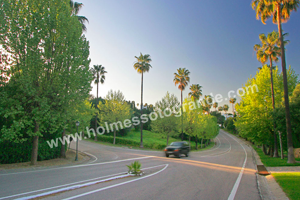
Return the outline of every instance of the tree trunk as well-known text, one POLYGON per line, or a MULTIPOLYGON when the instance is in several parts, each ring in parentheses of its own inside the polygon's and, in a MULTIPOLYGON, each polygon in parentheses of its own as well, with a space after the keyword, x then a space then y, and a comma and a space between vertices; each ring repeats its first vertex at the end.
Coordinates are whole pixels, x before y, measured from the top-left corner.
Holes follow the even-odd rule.
MULTIPOLYGON (((62 144, 60 152, 60 158, 66 158, 65 149, 66 144, 62 144)), ((62 141, 64 141, 65 133, 65 128, 62 133, 62 141)))
MULTIPOLYGON (((141 117, 143 113, 143 73, 142 71, 141 84, 141 106, 140 104, 141 108, 141 117)), ((143 148, 143 123, 141 121, 140 125, 141 124, 140 128, 141 126, 141 137, 140 144, 140 148, 143 148)))
POLYGON ((196 150, 198 150, 198 140, 197 135, 195 139, 196 146, 196 150))
MULTIPOLYGON (((95 132, 96 133, 97 127, 97 123, 98 113, 96 113, 96 114, 95 121, 95 126, 94 130, 95 132)), ((97 81, 97 99, 96 103, 98 100, 98 84, 99 84, 97 81)), ((96 134, 95 134, 94 141, 97 141, 97 134, 96 134)), ((96 104, 96 111, 97 112, 98 111, 97 107, 98 109, 98 104, 96 104)))
POLYGON ((203 142, 203 138, 201 138, 201 150, 202 148, 203 142))
POLYGON ((113 144, 115 144, 116 134, 116 128, 114 131, 114 135, 113 144))
POLYGON ((269 154, 267 152, 267 148, 265 144, 263 144, 262 148, 263 146, 263 151, 265 155, 269 154))
POLYGON ((284 159, 283 149, 282 145, 282 141, 281 132, 279 131, 280 147, 281 153, 281 159, 284 159))
POLYGON ((182 126, 181 139, 183 142, 183 105, 182 104, 183 100, 182 93, 182 89, 181 91, 181 120, 182 126))
POLYGON ((169 139, 169 134, 167 134, 167 145, 168 147, 169 139))
MULTIPOLYGON (((272 65, 272 59, 270 55, 270 72, 271 86, 272 102, 273 112, 275 109, 275 102, 274 93, 273 80, 272 65)), ((273 127, 274 131, 273 129, 274 146, 274 152, 273 157, 278 157, 278 149, 277 142, 276 127, 275 120, 273 123, 273 127)))
POLYGON ((287 163, 295 163, 294 151, 293 147, 292 136, 291 124, 290 117, 289 100, 288 93, 288 87, 286 69, 285 52, 282 34, 281 21, 281 11, 280 4, 278 4, 277 7, 277 11, 278 29, 279 35, 281 46, 280 44, 281 50, 282 70, 283 76, 284 90, 284 94, 286 118, 287 139, 288 155, 288 159, 287 163))
MULTIPOLYGON (((35 165, 37 161, 38 153, 38 144, 39 136, 34 136, 33 139, 33 143, 31 157, 31 165, 35 165)), ((35 132, 36 134, 39 130, 39 125, 36 121, 35 124, 34 134, 35 132)))

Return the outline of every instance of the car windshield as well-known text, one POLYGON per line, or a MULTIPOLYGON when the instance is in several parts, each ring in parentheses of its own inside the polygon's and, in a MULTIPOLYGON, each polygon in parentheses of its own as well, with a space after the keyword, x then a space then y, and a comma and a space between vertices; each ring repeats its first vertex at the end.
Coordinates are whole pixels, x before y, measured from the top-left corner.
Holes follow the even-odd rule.
POLYGON ((182 146, 182 143, 180 142, 173 142, 169 145, 172 146, 182 146))

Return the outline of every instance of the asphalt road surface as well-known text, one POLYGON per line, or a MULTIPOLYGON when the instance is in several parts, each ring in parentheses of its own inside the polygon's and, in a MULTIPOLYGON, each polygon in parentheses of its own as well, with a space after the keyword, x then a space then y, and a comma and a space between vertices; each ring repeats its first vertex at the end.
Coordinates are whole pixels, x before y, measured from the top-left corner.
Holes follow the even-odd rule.
POLYGON ((87 164, 59 167, 51 167, 27 170, 22 169, 0 172, 0 200, 5 199, 30 199, 34 198, 53 199, 111 199, 115 200, 120 199, 183 199, 187 200, 202 199, 216 200, 223 199, 230 199, 253 200, 260 199, 256 181, 255 168, 252 157, 251 149, 237 138, 220 130, 219 135, 215 138, 216 145, 210 149, 205 151, 191 152, 188 157, 175 158, 171 156, 167 159, 162 151, 148 151, 100 145, 92 142, 84 141, 79 141, 79 150, 90 155, 92 158, 87 164), (143 168, 145 173, 143 176, 131 177, 124 177, 127 170, 126 166, 137 160, 141 162, 143 168))

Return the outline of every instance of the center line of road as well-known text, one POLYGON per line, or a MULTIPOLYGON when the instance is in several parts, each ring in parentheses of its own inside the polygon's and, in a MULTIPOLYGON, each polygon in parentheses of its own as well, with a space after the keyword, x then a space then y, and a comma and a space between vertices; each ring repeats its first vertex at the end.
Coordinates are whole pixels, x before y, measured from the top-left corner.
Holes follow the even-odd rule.
POLYGON ((245 149, 240 143, 239 141, 238 141, 233 137, 227 134, 225 134, 235 140, 243 149, 245 153, 245 159, 242 167, 238 177, 230 194, 228 198, 228 200, 234 200, 236 194, 241 180, 243 175, 244 169, 246 164, 247 158, 247 153, 245 149))

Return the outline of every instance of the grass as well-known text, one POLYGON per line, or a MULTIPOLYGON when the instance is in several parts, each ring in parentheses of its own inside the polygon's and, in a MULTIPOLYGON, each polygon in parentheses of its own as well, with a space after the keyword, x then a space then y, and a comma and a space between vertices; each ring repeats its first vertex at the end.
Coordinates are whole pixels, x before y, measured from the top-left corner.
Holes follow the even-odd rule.
MULTIPOLYGON (((254 145, 252 145, 253 149, 257 152, 263 164, 267 167, 272 167, 289 166, 300 166, 300 163, 292 164, 287 163, 287 159, 286 155, 284 159, 271 157, 267 155, 264 154, 261 148, 259 148, 254 145)), ((239 137, 238 135, 233 133, 233 131, 228 130, 225 128, 224 130, 227 132, 236 136, 239 137)), ((300 161, 300 158, 295 158, 296 161, 300 161)))
MULTIPOLYGON (((263 164, 267 167, 271 167, 286 166, 300 166, 300 163, 292 164, 287 163, 287 158, 285 157, 284 159, 271 157, 263 153, 262 149, 258 148, 254 145, 251 146, 256 150, 256 151, 260 157, 261 160, 263 164)), ((295 160, 300 160, 299 158, 295 160)))
POLYGON ((290 172, 286 173, 272 173, 272 175, 279 184, 283 190, 291 200, 298 200, 300 197, 300 188, 299 190, 300 182, 300 172, 290 172))
MULTIPOLYGON (((167 141, 166 136, 164 136, 158 133, 150 132, 152 131, 143 130, 143 143, 144 145, 149 144, 157 144, 165 146, 167 141)), ((138 130, 131 130, 127 135, 122 137, 123 138, 129 139, 138 142, 140 142, 140 131, 138 130)), ((99 143, 106 145, 122 147, 127 146, 127 147, 131 147, 135 149, 139 149, 139 147, 133 147, 129 145, 129 146, 122 144, 116 144, 114 145, 110 143, 106 142, 96 141, 99 143)), ((198 150, 192 150, 195 151, 200 151, 205 149, 206 150, 213 147, 214 145, 214 143, 212 142, 205 148, 200 149, 200 140, 198 143, 198 150)), ((169 137, 169 144, 173 143, 171 142, 181 141, 180 139, 176 139, 172 137, 169 137)), ((191 141, 190 145, 193 146, 195 146, 196 145, 194 141, 191 141)), ((148 148, 143 148, 146 149, 148 148)))

